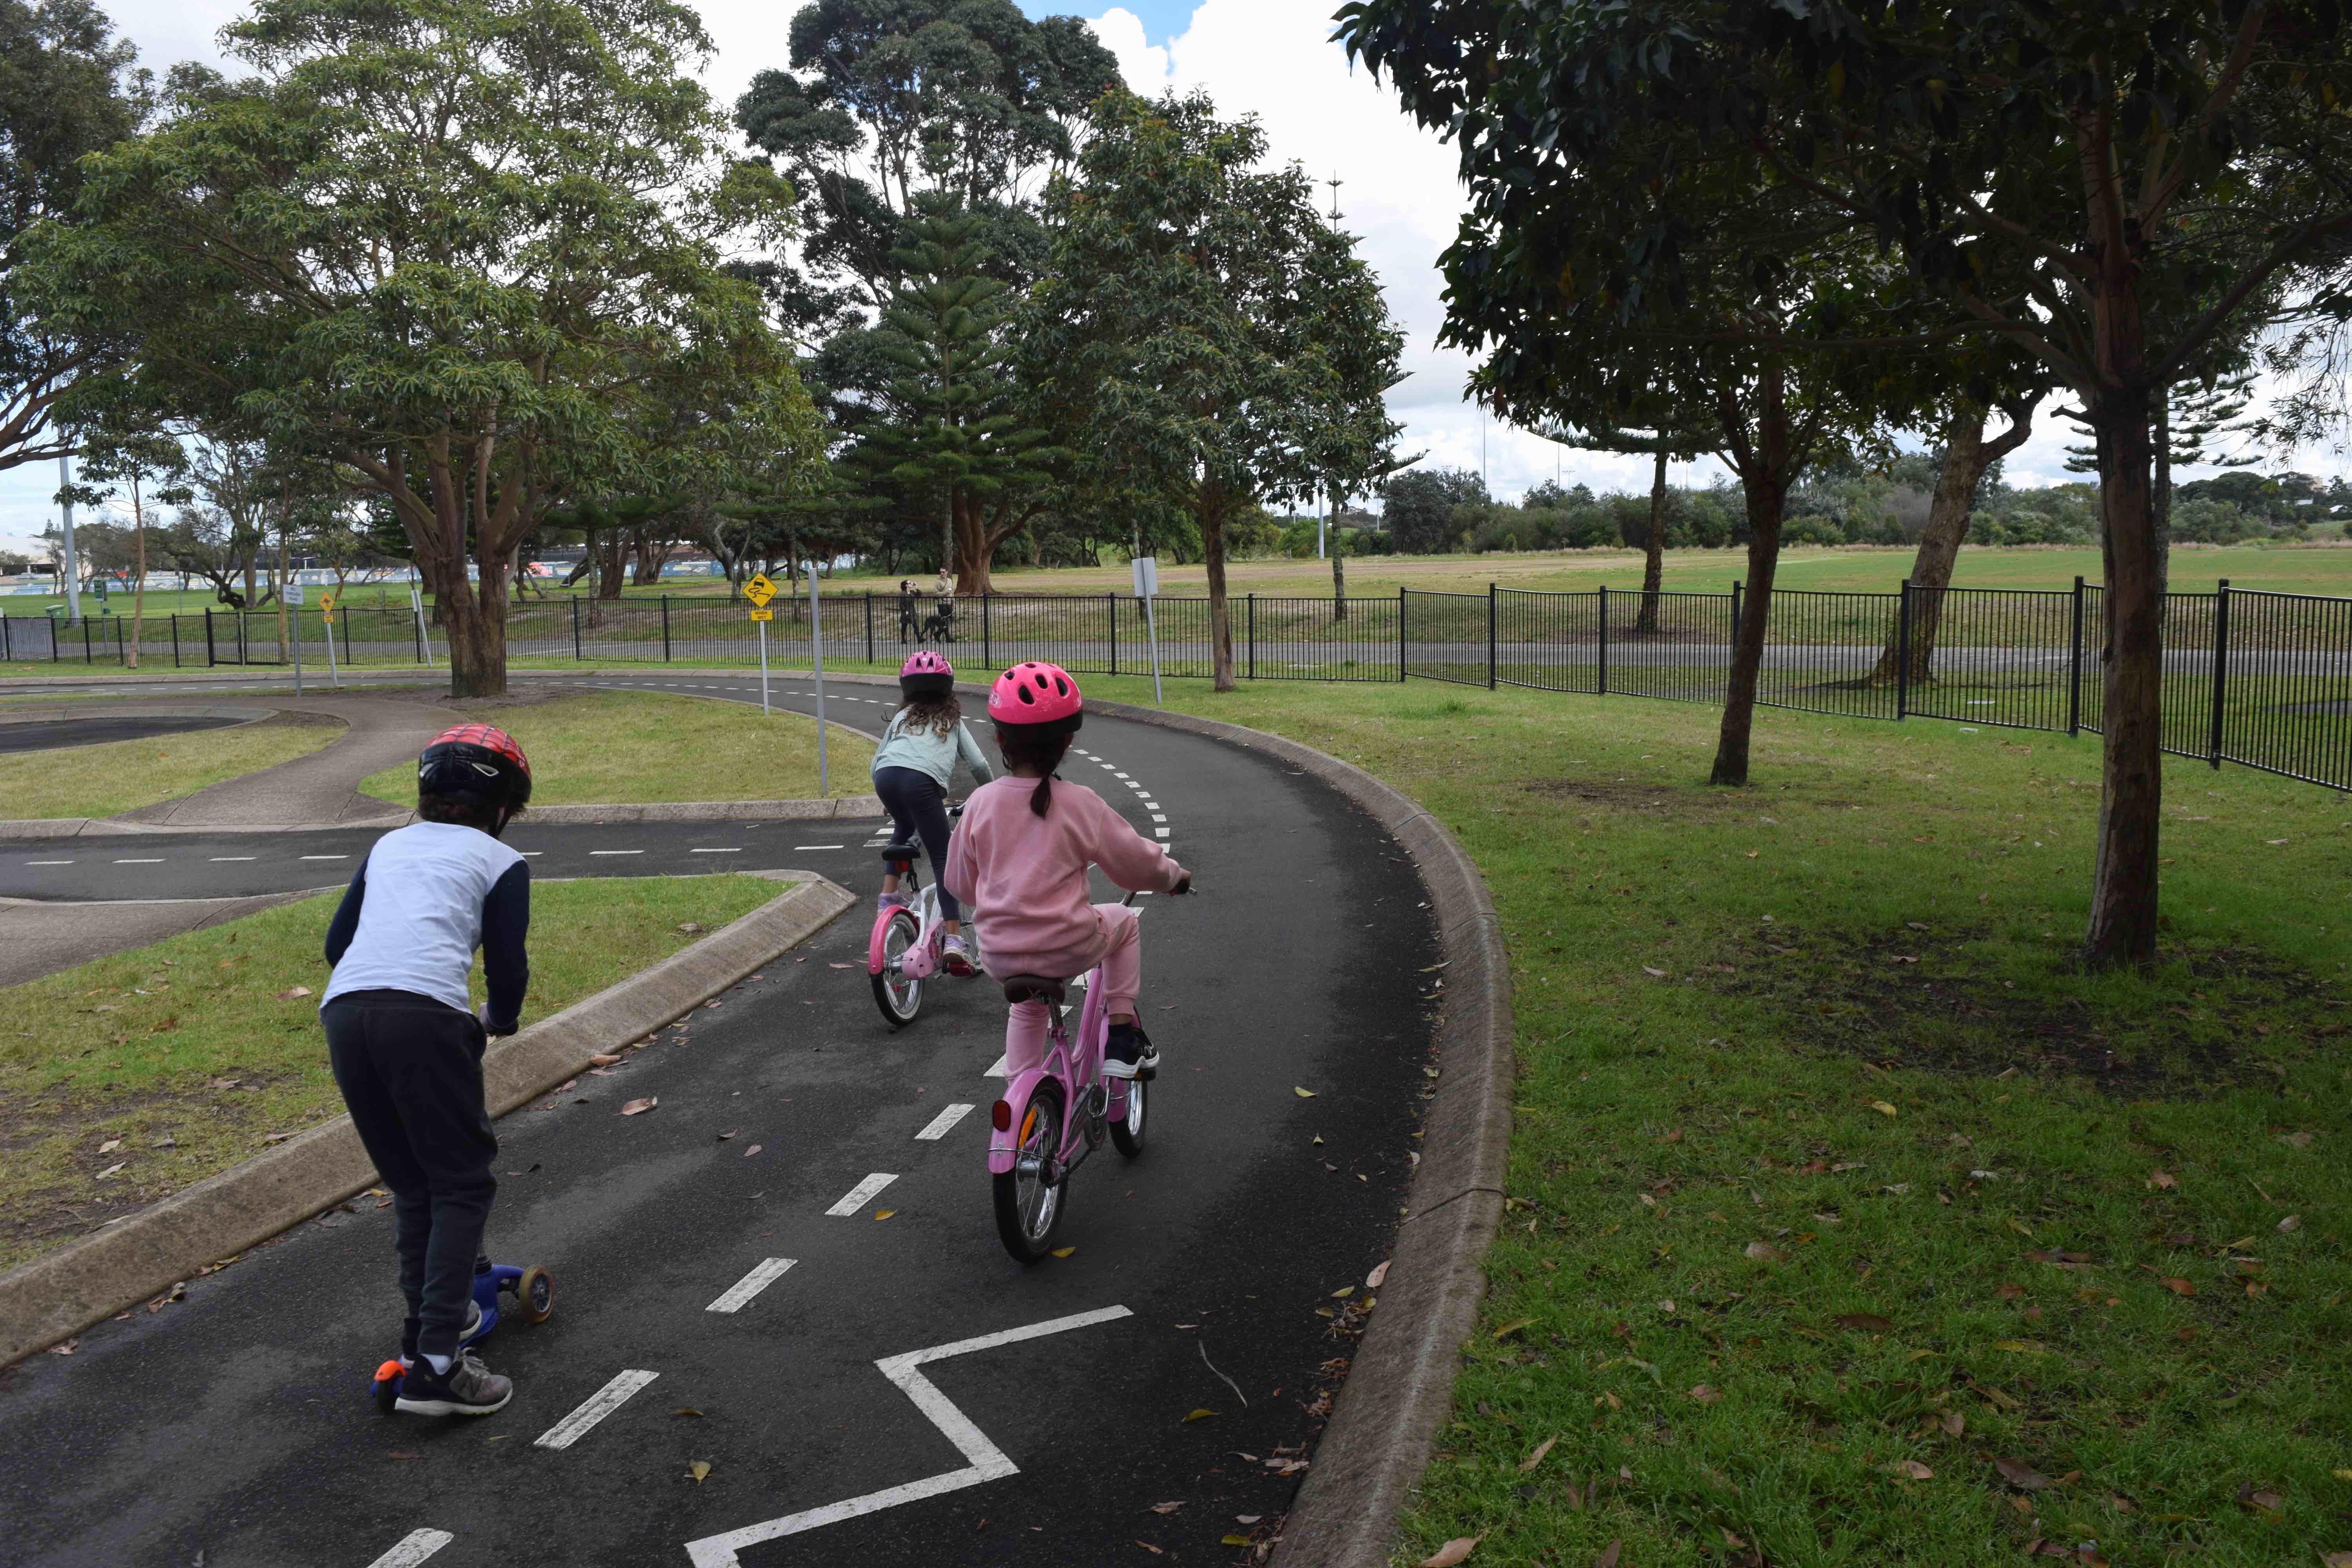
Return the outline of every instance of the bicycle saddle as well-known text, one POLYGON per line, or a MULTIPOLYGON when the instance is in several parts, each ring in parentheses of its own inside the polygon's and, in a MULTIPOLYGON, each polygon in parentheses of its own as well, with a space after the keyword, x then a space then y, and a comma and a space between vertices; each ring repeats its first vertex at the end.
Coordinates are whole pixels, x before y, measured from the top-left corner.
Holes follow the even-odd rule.
POLYGON ((894 864, 910 862, 922 853, 921 847, 917 844, 892 842, 879 849, 879 857, 884 862, 894 864))
POLYGON ((1002 983, 1003 990, 1008 1003, 1016 1004, 1035 1000, 1057 1007, 1065 1001, 1066 982, 1061 979, 1035 975, 1017 974, 1005 978, 1002 983))

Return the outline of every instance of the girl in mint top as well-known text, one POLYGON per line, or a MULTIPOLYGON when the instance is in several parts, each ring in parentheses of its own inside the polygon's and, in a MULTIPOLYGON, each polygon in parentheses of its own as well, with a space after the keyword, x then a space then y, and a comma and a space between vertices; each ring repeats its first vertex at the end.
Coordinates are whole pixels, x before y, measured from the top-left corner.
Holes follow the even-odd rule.
MULTIPOLYGON (((953 687, 953 669, 944 658, 927 650, 916 653, 903 667, 900 680, 904 703, 889 721, 871 764, 876 794, 892 818, 900 842, 919 836, 932 866, 944 928, 941 960, 950 974, 967 978, 977 972, 961 931, 961 908, 941 879, 950 838, 945 797, 956 765, 961 760, 979 783, 989 783, 994 775, 964 722, 953 687)), ((886 872, 879 903, 884 909, 904 901, 895 872, 886 872)))

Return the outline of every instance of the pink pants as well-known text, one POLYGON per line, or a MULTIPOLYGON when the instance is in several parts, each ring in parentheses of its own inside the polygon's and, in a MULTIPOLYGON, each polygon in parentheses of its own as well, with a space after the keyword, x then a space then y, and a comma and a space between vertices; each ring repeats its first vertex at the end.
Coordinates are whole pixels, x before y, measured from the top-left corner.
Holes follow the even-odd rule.
MULTIPOLYGON (((1067 954, 1063 963, 1030 973, 1054 973, 1066 967, 1069 978, 1098 965, 1108 1015, 1135 1012, 1140 980, 1139 914, 1133 907, 1117 904, 1092 905, 1100 937, 1095 954, 1067 954)), ((1049 1015, 1044 1003, 1027 1002, 1009 1007, 1006 1035, 1006 1079, 1042 1063, 1048 1044, 1049 1015)))

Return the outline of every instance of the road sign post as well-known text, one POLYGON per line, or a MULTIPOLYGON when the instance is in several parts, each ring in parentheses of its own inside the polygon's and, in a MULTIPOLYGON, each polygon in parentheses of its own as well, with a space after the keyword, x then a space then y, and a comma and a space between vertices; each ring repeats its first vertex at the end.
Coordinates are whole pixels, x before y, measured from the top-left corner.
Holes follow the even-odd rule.
POLYGON ((1157 590, 1156 557, 1138 556, 1131 561, 1134 594, 1143 605, 1150 641, 1156 705, 1164 707, 1153 602, 1157 590))
POLYGON ((750 616, 757 626, 761 679, 762 707, 763 716, 771 713, 767 648, 767 629, 774 613, 767 606, 775 591, 775 584, 763 574, 756 574, 745 584, 745 594, 754 606, 750 616))
POLYGON ((409 589, 417 631, 418 645, 422 653, 423 662, 428 669, 434 668, 429 628, 422 601, 420 586, 413 583, 409 589))
POLYGON ((299 613, 304 603, 303 586, 289 575, 281 583, 281 595, 286 606, 296 613, 290 617, 292 653, 296 695, 302 694, 299 618, 299 613))
MULTIPOLYGON (((334 644, 333 624, 335 605, 334 595, 322 594, 320 610, 331 671, 331 686, 340 689, 340 676, 334 644)), ((297 641, 299 645, 299 621, 297 626, 297 641)))

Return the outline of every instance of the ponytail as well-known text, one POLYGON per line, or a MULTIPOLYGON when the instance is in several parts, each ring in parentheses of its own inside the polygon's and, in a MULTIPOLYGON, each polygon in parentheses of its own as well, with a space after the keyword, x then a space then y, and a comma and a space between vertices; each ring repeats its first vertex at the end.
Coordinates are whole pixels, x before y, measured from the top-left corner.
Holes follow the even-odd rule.
POLYGON ((1017 725, 996 724, 996 742, 1008 767, 1034 771, 1038 777, 1028 800, 1033 814, 1042 819, 1048 815, 1052 799, 1052 784, 1076 731, 1077 723, 1073 721, 1046 724, 1017 725))

